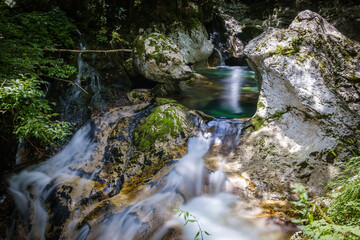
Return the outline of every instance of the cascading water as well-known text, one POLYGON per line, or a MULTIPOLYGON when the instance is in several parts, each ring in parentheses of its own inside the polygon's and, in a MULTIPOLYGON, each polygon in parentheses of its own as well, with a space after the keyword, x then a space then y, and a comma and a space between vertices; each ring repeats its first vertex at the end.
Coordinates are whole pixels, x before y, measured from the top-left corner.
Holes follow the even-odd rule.
MULTIPOLYGON (((48 201, 56 192, 57 187, 65 183, 76 181, 79 189, 88 181, 92 181, 102 169, 97 167, 91 174, 86 175, 80 167, 92 164, 94 160, 96 150, 98 153, 100 144, 99 140, 95 141, 94 134, 95 128, 94 123, 88 123, 77 131, 69 143, 58 153, 53 157, 44 162, 26 169, 17 174, 12 175, 8 180, 9 185, 9 189, 15 201, 18 210, 23 218, 30 228, 29 239, 46 239, 46 228, 50 215, 48 215, 48 201)), ((112 124, 123 117, 134 115, 134 111, 126 109, 116 109, 103 115, 98 122, 112 124)), ((69 214, 73 214, 69 218, 76 218, 77 211, 69 214)))
POLYGON ((224 66, 225 64, 224 59, 223 61, 223 57, 220 51, 216 48, 213 49, 217 52, 217 53, 219 57, 220 65, 220 66, 224 66))
MULTIPOLYGON (((229 240, 234 239, 279 239, 279 228, 269 227, 264 224, 260 225, 242 217, 243 209, 238 206, 240 198, 227 192, 228 181, 222 166, 237 145, 241 135, 242 121, 215 120, 205 124, 200 122, 197 131, 188 141, 188 152, 158 181, 149 183, 146 189, 142 191, 129 203, 124 204, 119 210, 113 210, 101 216, 98 222, 90 224, 83 219, 94 210, 93 206, 81 203, 84 197, 89 198, 92 193, 86 192, 87 184, 104 184, 98 177, 104 166, 99 163, 104 161, 107 152, 106 141, 96 136, 107 135, 102 131, 111 131, 120 118, 127 116, 135 116, 138 112, 136 107, 130 105, 129 109, 114 109, 101 116, 97 122, 88 123, 77 131, 70 142, 57 155, 38 165, 26 169, 8 178, 9 189, 15 200, 17 208, 30 229, 28 239, 48 239, 47 231, 54 215, 49 199, 58 194, 57 189, 71 187, 72 191, 76 191, 75 198, 69 198, 69 209, 59 214, 67 214, 69 221, 60 223, 60 237, 67 239, 87 240, 94 239, 123 239, 127 240, 146 239, 156 240, 165 237, 171 229, 182 229, 183 222, 173 215, 173 209, 178 207, 195 215, 203 229, 210 233, 205 239, 229 240), (217 160, 215 169, 209 167, 205 161, 210 155, 217 160), (87 172, 82 169, 90 166, 91 171, 87 172), (75 181, 76 188, 72 185, 75 181)), ((229 67, 221 66, 209 75, 224 86, 215 91, 217 98, 217 108, 227 109, 232 117, 249 117, 248 107, 240 102, 249 89, 257 93, 252 72, 243 67, 229 67)), ((79 53, 78 61, 79 69, 78 76, 63 102, 63 119, 79 123, 84 120, 77 117, 85 115, 83 110, 100 98, 100 87, 99 78, 95 70, 81 58, 79 53), (84 90, 94 94, 84 109, 84 90), (87 87, 81 82, 84 75, 90 76, 91 82, 87 87)), ((199 229, 196 224, 190 224, 178 233, 186 239, 193 239, 199 229)), ((111 198, 109 187, 104 187, 103 199, 111 198)), ((223 112, 217 112, 214 116, 223 116, 223 112)), ((81 50, 86 48, 81 45, 81 50)), ((209 103, 214 103, 213 98, 209 103)))
MULTIPOLYGON (((62 112, 61 116, 63 121, 70 121, 76 123, 81 123, 85 121, 89 117, 87 113, 89 107, 96 103, 100 104, 101 97, 100 94, 101 88, 100 79, 98 73, 86 62, 83 59, 82 53, 79 53, 77 58, 78 68, 78 73, 73 85, 66 91, 65 97, 61 100, 62 112), (86 78, 90 78, 90 84, 84 84, 83 82, 86 78)), ((80 50, 86 50, 86 46, 80 43, 80 50)))
MULTIPOLYGON (((231 153, 240 137, 242 123, 226 120, 216 120, 207 124, 207 129, 211 129, 212 133, 206 132, 190 138, 188 142, 188 152, 172 169, 166 177, 155 184, 149 185, 147 189, 139 195, 139 200, 134 204, 127 207, 120 211, 106 216, 99 226, 92 229, 87 225, 82 228, 77 236, 76 240, 93 239, 125 239, 129 240, 144 239, 161 240, 173 226, 181 227, 183 223, 173 216, 173 209, 182 204, 180 208, 189 211, 196 216, 204 229, 212 234, 205 239, 247 239, 251 240, 262 239, 278 239, 278 228, 255 225, 250 221, 242 218, 234 212, 234 206, 239 199, 237 196, 226 193, 226 176, 220 168, 212 173, 208 172, 204 165, 204 157, 209 151, 212 145, 225 145, 225 150, 221 153, 227 155, 231 153), (148 192, 156 192, 144 199, 148 192), (265 238, 260 235, 264 233, 268 234, 265 238)), ((184 228, 183 236, 187 239, 193 239, 199 229, 195 224, 188 228, 184 228)))
POLYGON ((68 145, 55 156, 45 162, 33 167, 27 169, 13 176, 8 179, 9 189, 14 198, 17 207, 23 218, 27 220, 31 225, 31 229, 29 237, 31 239, 45 239, 45 230, 48 217, 44 205, 46 200, 53 191, 54 187, 64 181, 63 177, 67 178, 76 175, 70 168, 71 165, 80 163, 89 159, 93 151, 95 145, 92 143, 91 136, 91 127, 89 124, 78 130, 68 145), (32 211, 33 213, 33 219, 28 219, 32 211))

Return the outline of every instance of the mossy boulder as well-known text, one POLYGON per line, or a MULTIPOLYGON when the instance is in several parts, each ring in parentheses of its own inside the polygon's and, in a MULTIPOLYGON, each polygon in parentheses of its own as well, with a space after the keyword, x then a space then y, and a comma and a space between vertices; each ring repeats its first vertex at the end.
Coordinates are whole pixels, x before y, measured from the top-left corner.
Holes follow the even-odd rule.
POLYGON ((156 151, 160 149, 164 149, 166 146, 170 147, 175 144, 182 142, 188 137, 193 127, 191 123, 185 107, 170 100, 160 99, 156 102, 160 105, 154 108, 146 119, 144 119, 134 131, 134 141, 137 148, 141 151, 156 151))
POLYGON ((162 34, 156 33, 152 33, 144 36, 139 36, 134 42, 134 46, 132 55, 134 66, 138 73, 148 79, 159 83, 176 85, 179 81, 189 79, 192 72, 191 68, 187 65, 185 60, 178 47, 169 38, 162 34))

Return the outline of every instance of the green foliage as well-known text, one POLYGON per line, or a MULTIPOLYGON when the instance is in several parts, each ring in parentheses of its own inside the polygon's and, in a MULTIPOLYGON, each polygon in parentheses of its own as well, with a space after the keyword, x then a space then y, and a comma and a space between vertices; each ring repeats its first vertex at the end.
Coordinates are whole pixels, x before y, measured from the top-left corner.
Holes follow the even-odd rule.
POLYGON ((50 113, 52 109, 49 102, 44 99, 45 93, 40 89, 40 85, 46 83, 33 79, 14 79, 12 80, 4 80, 0 89, 0 108, 3 112, 2 113, 10 112, 13 116, 13 120, 15 124, 14 129, 14 134, 19 134, 26 138, 28 138, 32 136, 38 139, 44 144, 52 144, 57 140, 65 140, 66 138, 71 132, 69 130, 72 124, 64 122, 54 121, 51 119, 59 114, 55 113, 50 113))
POLYGON ((202 240, 206 239, 203 237, 206 235, 211 235, 211 234, 204 230, 202 228, 200 223, 196 217, 187 211, 184 211, 180 209, 174 209, 175 212, 178 213, 178 217, 181 217, 179 216, 183 215, 185 223, 184 224, 185 227, 189 222, 192 223, 196 223, 198 228, 198 232, 196 234, 194 238, 194 240, 202 240))
POLYGON ((356 240, 360 238, 360 227, 355 225, 337 225, 331 224, 327 222, 323 219, 321 219, 313 222, 302 229, 303 230, 305 234, 304 238, 306 239, 313 238, 311 239, 326 240, 356 240))
POLYGON ((302 185, 298 183, 296 183, 292 192, 300 194, 300 199, 292 203, 298 208, 294 211, 299 214, 300 214, 300 218, 293 221, 296 223, 311 223, 314 219, 312 212, 310 210, 311 206, 310 199, 308 196, 305 186, 302 185))
POLYGON ((31 76, 36 77, 40 75, 47 75, 60 77, 69 76, 75 72, 75 68, 66 64, 63 59, 57 58, 49 53, 45 53, 40 49, 45 48, 74 48, 73 36, 75 31, 75 27, 60 9, 56 8, 48 12, 22 12, 18 9, 9 9, 4 4, 0 4, 0 27, 1 31, 0 52, 0 77, 5 78, 18 78, 20 74, 27 75, 31 74, 31 76))
POLYGON ((73 75, 76 71, 75 67, 66 63, 72 56, 67 54, 68 59, 59 58, 59 56, 49 52, 44 52, 42 48, 74 48, 74 43, 73 38, 75 31, 75 27, 72 23, 60 9, 55 7, 46 12, 37 11, 27 12, 19 7, 9 8, 4 2, 0 2, 0 81, 1 85, 0 92, 0 108, 2 113, 10 113, 13 118, 14 127, 13 132, 26 138, 34 137, 40 140, 41 144, 53 144, 58 140, 65 140, 66 136, 70 134, 69 130, 71 126, 69 123, 53 120, 58 114, 52 112, 52 107, 53 103, 49 103, 45 98, 45 93, 41 88, 48 84, 40 79, 57 78, 66 79, 73 75))
POLYGON ((273 117, 276 118, 281 118, 283 116, 284 112, 285 111, 279 110, 278 110, 274 113, 273 117))
MULTIPOLYGON (((301 227, 304 234, 301 239, 321 239, 325 240, 338 239, 360 239, 360 157, 357 156, 358 152, 354 147, 359 141, 350 139, 345 141, 339 141, 341 146, 351 152, 355 157, 350 158, 345 165, 344 170, 336 179, 327 186, 330 191, 325 198, 319 199, 310 203, 304 187, 297 185, 297 192, 301 194, 300 200, 298 201, 303 208, 301 212, 301 217, 295 222, 301 222, 307 224, 301 227), (318 201, 327 202, 329 204, 322 204, 318 201), (309 221, 315 219, 315 221, 309 221)), ((331 150, 335 158, 337 155, 334 150, 331 150)))
POLYGON ((328 212, 329 215, 334 222, 338 224, 356 224, 360 225, 360 164, 360 157, 353 157, 347 162, 346 167, 342 174, 340 174, 334 182, 330 183, 328 187, 337 188, 330 193, 330 196, 333 200, 328 212))

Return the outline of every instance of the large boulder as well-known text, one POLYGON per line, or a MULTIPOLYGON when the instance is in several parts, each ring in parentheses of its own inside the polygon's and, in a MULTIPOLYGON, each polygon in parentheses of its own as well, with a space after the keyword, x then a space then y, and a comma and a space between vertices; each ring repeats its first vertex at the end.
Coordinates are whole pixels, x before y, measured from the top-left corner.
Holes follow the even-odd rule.
POLYGON ((270 190, 274 195, 262 195, 266 198, 290 197, 281 193, 289 192, 293 182, 301 182, 307 185, 312 194, 321 194, 323 190, 323 184, 336 175, 339 170, 337 164, 347 160, 349 156, 347 149, 353 147, 360 132, 360 105, 359 101, 360 73, 360 45, 344 36, 317 13, 307 10, 299 13, 288 29, 272 29, 265 32, 248 44, 245 49, 245 53, 248 57, 250 66, 255 70, 260 89, 260 93, 257 112, 250 123, 241 145, 236 151, 229 163, 232 172, 236 172, 254 183, 259 193, 270 190))
POLYGON ((192 25, 188 26, 184 24, 177 24, 171 31, 168 36, 179 48, 187 63, 193 63, 197 62, 206 61, 213 51, 213 45, 209 39, 206 29, 202 23, 197 20, 193 20, 192 25))
POLYGON ((138 37, 135 41, 132 57, 135 68, 142 76, 148 79, 159 83, 176 85, 180 81, 190 78, 192 71, 190 67, 187 64, 177 45, 172 42, 168 37, 159 33, 151 33, 151 34, 138 37))

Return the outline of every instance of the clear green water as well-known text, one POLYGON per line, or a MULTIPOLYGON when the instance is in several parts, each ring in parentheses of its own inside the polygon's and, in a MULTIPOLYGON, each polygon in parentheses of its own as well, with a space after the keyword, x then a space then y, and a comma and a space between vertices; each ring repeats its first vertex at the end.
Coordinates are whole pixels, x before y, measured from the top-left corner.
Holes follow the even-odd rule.
POLYGON ((256 111, 258 96, 259 95, 254 73, 249 67, 229 66, 220 66, 216 68, 207 68, 197 69, 195 70, 206 78, 202 79, 196 79, 192 85, 181 85, 181 93, 178 97, 178 101, 185 106, 192 109, 197 109, 218 118, 245 118, 252 117, 256 111))

